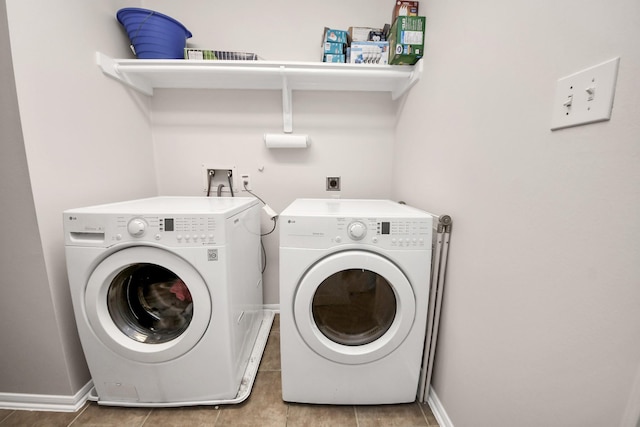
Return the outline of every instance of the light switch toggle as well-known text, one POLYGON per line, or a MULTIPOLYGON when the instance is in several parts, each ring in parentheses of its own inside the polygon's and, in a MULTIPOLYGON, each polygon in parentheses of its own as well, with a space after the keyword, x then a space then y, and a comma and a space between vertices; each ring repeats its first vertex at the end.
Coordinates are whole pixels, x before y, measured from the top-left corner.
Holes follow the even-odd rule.
POLYGON ((586 88, 587 98, 588 101, 593 101, 595 94, 595 87, 591 86, 593 87, 590 87, 586 88))
POLYGON ((573 102, 573 95, 569 95, 566 100, 563 104, 563 106, 568 108, 571 107, 571 106, 573 102))

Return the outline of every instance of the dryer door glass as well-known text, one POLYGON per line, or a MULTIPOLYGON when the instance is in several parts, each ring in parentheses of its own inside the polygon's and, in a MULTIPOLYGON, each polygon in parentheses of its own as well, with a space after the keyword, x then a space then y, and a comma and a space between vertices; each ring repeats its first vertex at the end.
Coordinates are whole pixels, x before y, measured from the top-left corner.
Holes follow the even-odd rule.
POLYGON ((392 262, 379 254, 358 250, 349 250, 331 254, 312 265, 298 281, 293 299, 293 315, 295 324, 301 338, 318 354, 330 360, 346 364, 360 364, 375 361, 391 353, 406 339, 414 324, 416 311, 416 300, 411 283, 401 270, 392 262))
POLYGON ((180 336, 187 328, 192 320, 193 312, 193 304, 191 294, 183 280, 174 273, 167 269, 157 265, 148 263, 137 263, 128 266, 118 273, 112 281, 107 292, 107 304, 109 313, 116 326, 127 336, 136 341, 149 344, 156 344, 168 342, 180 336))
POLYGON ((343 345, 356 346, 367 344, 375 341, 385 334, 392 324, 396 314, 396 299, 393 289, 386 279, 375 272, 364 269, 348 269, 333 274, 325 279, 318 287, 312 301, 312 310, 313 318, 318 328, 326 337, 335 342, 343 345))

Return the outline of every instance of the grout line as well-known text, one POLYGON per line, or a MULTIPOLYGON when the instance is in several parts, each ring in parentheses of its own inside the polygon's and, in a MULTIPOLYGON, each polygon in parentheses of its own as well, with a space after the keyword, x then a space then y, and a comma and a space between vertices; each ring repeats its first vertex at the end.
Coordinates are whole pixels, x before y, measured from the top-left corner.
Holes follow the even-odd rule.
POLYGON ((440 426, 440 425, 437 420, 435 424, 433 424, 429 421, 429 417, 425 411, 425 407, 427 408, 432 417, 437 419, 430 406, 428 402, 424 402, 424 403, 417 402, 417 403, 425 418, 426 422, 429 427, 436 427, 440 426))
POLYGON ((286 404, 286 408, 285 423, 285 427, 289 424, 288 421, 288 419, 290 411, 290 405, 288 404, 286 404))
POLYGON ((147 414, 147 415, 140 425, 140 427, 143 427, 146 423, 150 416, 153 411, 153 409, 150 409, 148 413, 147 414))
POLYGON ((78 415, 76 415, 74 419, 70 420, 72 421, 66 426, 68 427, 72 426, 81 415, 85 413, 83 412, 86 411, 89 406, 89 404, 88 402, 84 404, 84 406, 81 411, 78 411, 78 415))
POLYGON ((77 421, 89 408, 90 405, 91 407, 91 403, 87 401, 81 411, 78 411, 78 415, 70 422, 68 427, 70 426, 77 421))
POLYGON ((13 410, 9 412, 4 418, 0 419, 0 424, 3 424, 9 417, 15 413, 15 410, 13 410))
POLYGON ((213 425, 214 427, 217 425, 222 412, 222 410, 221 405, 215 405, 213 408, 215 409, 216 415, 215 420, 213 420, 213 425))
POLYGON ((357 407, 355 405, 351 407, 353 408, 356 422, 356 427, 359 427, 359 421, 357 407))
POLYGON ((420 410, 427 425, 427 426, 431 426, 430 425, 428 418, 423 409, 423 405, 418 401, 416 401, 416 403, 418 406, 420 410))

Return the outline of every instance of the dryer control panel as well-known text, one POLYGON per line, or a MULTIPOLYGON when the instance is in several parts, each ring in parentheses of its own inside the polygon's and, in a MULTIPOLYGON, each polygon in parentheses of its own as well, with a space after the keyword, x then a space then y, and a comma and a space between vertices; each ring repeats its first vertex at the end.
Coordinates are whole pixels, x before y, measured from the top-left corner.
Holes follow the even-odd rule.
POLYGON ((333 217, 285 216, 280 218, 280 225, 281 229, 280 242, 281 246, 308 248, 327 248, 338 245, 349 244, 361 244, 374 245, 383 249, 431 249, 433 230, 433 218, 429 215, 419 218, 382 218, 360 217, 333 217))

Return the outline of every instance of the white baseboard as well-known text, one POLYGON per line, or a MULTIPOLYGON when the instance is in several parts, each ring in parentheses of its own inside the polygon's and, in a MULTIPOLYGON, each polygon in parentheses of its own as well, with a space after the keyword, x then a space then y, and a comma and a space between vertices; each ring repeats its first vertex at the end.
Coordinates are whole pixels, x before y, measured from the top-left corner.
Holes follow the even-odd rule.
POLYGON ((50 395, 32 394, 10 393, 0 393, 0 409, 42 411, 67 412, 77 412, 86 402, 89 394, 93 386, 93 382, 89 381, 86 385, 73 396, 65 395, 50 395))
POLYGON ((454 427, 453 423, 446 412, 433 388, 430 388, 429 392, 428 401, 429 406, 436 419, 441 427, 454 427))
POLYGON ((280 312, 280 308, 279 304, 264 304, 263 307, 264 309, 274 311, 272 312, 278 313, 280 312))

